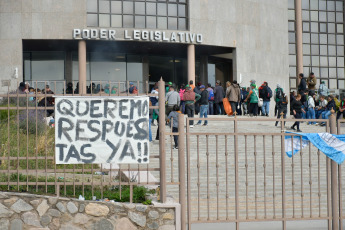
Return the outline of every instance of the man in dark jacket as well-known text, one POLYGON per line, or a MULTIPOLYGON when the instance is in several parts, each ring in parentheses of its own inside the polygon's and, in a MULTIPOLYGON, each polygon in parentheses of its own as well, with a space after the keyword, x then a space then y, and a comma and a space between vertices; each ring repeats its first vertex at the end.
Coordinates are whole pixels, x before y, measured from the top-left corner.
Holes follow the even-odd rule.
POLYGON ((216 109, 215 114, 218 115, 224 115, 224 112, 223 99, 225 95, 225 93, 223 87, 222 88, 220 80, 217 80, 216 83, 216 85, 213 92, 214 92, 214 97, 216 109))
MULTIPOLYGON (((335 113, 336 109, 336 107, 335 102, 333 98, 334 97, 330 95, 327 99, 328 101, 326 108, 326 110, 321 113, 322 117, 322 119, 328 119, 328 118, 331 114, 332 109, 335 113)), ((325 126, 325 123, 324 122, 319 125, 324 126, 325 126)))
MULTIPOLYGON (((201 85, 200 87, 201 97, 199 101, 200 107, 200 113, 199 117, 202 118, 207 118, 208 112, 209 103, 208 98, 208 91, 206 90, 204 85, 201 85)), ((209 121, 205 120, 203 125, 206 126, 207 126, 208 122, 209 121)), ((201 125, 202 121, 200 119, 196 125, 201 125)))
MULTIPOLYGON (((183 97, 185 101, 185 106, 186 112, 189 118, 190 117, 194 117, 195 109, 195 105, 194 107, 195 102, 199 100, 201 96, 200 95, 195 93, 191 88, 192 87, 187 87, 185 93, 184 91, 183 97)), ((192 120, 189 121, 190 128, 193 128, 194 121, 192 120)))
POLYGON ((264 82, 260 91, 260 98, 264 99, 263 100, 263 106, 261 108, 262 116, 269 116, 269 112, 270 100, 272 96, 272 90, 268 87, 268 83, 266 82, 264 82))
POLYGON ((301 91, 303 91, 303 93, 306 89, 306 81, 304 77, 304 75, 305 74, 301 73, 299 75, 300 82, 298 86, 298 91, 301 95, 301 91))

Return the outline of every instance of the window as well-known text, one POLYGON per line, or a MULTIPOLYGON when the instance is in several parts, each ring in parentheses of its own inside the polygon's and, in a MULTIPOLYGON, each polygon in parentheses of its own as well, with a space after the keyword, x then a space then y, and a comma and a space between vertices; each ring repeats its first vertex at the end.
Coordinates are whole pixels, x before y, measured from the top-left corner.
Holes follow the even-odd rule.
POLYGON ((188 30, 188 1, 186 0, 140 0, 87 0, 87 26, 92 27, 108 27, 131 28, 140 28, 178 30, 188 30))

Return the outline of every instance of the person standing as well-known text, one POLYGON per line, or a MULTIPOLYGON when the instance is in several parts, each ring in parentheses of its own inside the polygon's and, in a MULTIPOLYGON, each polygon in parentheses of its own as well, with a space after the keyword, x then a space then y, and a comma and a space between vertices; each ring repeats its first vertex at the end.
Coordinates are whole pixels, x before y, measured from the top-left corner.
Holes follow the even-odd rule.
MULTIPOLYGON (((284 94, 280 101, 277 103, 277 107, 278 111, 277 119, 280 119, 283 112, 283 118, 286 119, 287 111, 288 100, 288 96, 285 94, 284 94)), ((279 125, 278 124, 278 121, 276 121, 275 126, 279 125)), ((284 124, 285 126, 285 121, 284 124)))
POLYGON ((215 101, 214 101, 216 109, 215 114, 216 115, 224 115, 224 111, 223 100, 225 93, 223 87, 222 88, 220 80, 217 80, 216 83, 216 85, 213 91, 215 96, 215 101))
POLYGON ((269 116, 269 112, 270 100, 272 96, 272 91, 270 87, 268 87, 268 83, 264 81, 262 89, 260 92, 260 98, 264 99, 263 100, 263 106, 261 108, 262 116, 269 116))
POLYGON ((241 97, 241 93, 238 85, 233 82, 232 85, 229 81, 225 83, 227 87, 226 90, 226 98, 229 100, 233 114, 232 116, 234 116, 234 114, 236 111, 237 103, 240 102, 241 97))
POLYGON ((241 94, 241 102, 243 109, 243 115, 244 115, 248 114, 248 110, 247 103, 243 101, 247 98, 248 93, 246 87, 242 87, 241 94))
MULTIPOLYGON (((302 108, 301 96, 302 95, 298 94, 295 101, 292 102, 292 108, 294 116, 297 119, 301 119, 302 117, 302 113, 306 113, 305 112, 302 108)), ((303 132, 300 129, 300 122, 298 121, 296 121, 291 127, 292 130, 296 130, 295 127, 297 127, 297 132, 303 132)))
POLYGON ((307 83, 309 91, 312 90, 313 90, 313 92, 315 91, 317 82, 316 78, 313 72, 312 71, 307 79, 307 83))
MULTIPOLYGON (((169 119, 171 126, 171 120, 172 122, 172 132, 174 133, 178 133, 179 115, 180 114, 179 107, 178 105, 174 105, 172 111, 169 113, 167 118, 169 119)), ((178 135, 173 135, 174 137, 174 142, 175 144, 174 149, 178 149, 178 135)))
POLYGON ((207 89, 209 97, 208 99, 209 103, 209 108, 208 115, 213 115, 214 113, 213 106, 214 108, 214 92, 212 88, 210 83, 208 83, 208 87, 207 89))
POLYGON ((246 99, 245 98, 245 102, 249 101, 250 103, 249 108, 249 112, 250 116, 252 116, 257 117, 258 113, 258 102, 259 100, 258 89, 256 89, 256 85, 255 84, 251 84, 251 89, 246 99))
MULTIPOLYGON (((283 98, 284 94, 283 90, 280 85, 281 84, 277 84, 277 87, 274 92, 274 99, 276 104, 275 105, 275 116, 277 116, 279 101, 283 98)), ((293 100, 290 100, 290 104, 291 102, 293 100)))
MULTIPOLYGON (((315 93, 311 91, 309 91, 309 94, 306 106, 307 108, 307 119, 315 119, 315 93)), ((315 126, 316 122, 315 121, 313 122, 309 122, 306 124, 310 125, 314 124, 315 126)))
POLYGON ((194 91, 195 85, 193 84, 193 80, 190 80, 189 83, 189 87, 191 87, 192 91, 194 91))
POLYGON ((329 90, 327 86, 325 85, 325 81, 321 81, 321 83, 319 87, 318 93, 323 96, 327 97, 329 94, 329 90))
POLYGON ((172 110, 173 112, 173 109, 175 105, 179 106, 180 104, 180 96, 178 92, 176 92, 174 87, 172 86, 170 86, 169 91, 166 96, 166 100, 167 104, 166 109, 166 115, 169 115, 172 110))
POLYGON ((299 75, 300 82, 298 86, 298 92, 300 93, 302 91, 304 92, 306 89, 306 81, 304 77, 304 75, 305 74, 301 73, 299 75))
MULTIPOLYGON (((208 93, 209 94, 207 90, 205 90, 205 86, 203 85, 201 85, 200 88, 201 93, 201 97, 199 101, 200 107, 200 113, 199 117, 202 118, 207 118, 208 112, 209 103, 208 99, 209 97, 208 93)), ((209 121, 205 120, 203 125, 206 126, 207 126, 208 122, 209 121)), ((200 119, 196 125, 201 125, 202 121, 200 119)))
MULTIPOLYGON (((191 87, 188 87, 185 92, 183 96, 183 97, 185 101, 185 106, 186 112, 188 117, 194 117, 195 109, 194 103, 200 99, 202 97, 198 94, 194 93, 191 87)), ((194 121, 192 120, 189 121, 190 128, 193 128, 194 121)))

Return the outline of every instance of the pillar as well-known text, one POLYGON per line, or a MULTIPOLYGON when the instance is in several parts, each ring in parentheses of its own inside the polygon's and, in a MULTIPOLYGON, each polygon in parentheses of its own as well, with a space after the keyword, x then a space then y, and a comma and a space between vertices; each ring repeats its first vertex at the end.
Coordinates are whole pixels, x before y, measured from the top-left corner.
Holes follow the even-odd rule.
POLYGON ((145 92, 150 93, 150 89, 149 82, 150 81, 149 76, 149 60, 148 56, 143 56, 142 61, 143 79, 142 77, 144 85, 143 90, 144 88, 145 92))
POLYGON ((203 85, 207 86, 208 80, 208 57, 207 55, 203 55, 201 56, 200 71, 200 80, 203 85))
POLYGON ((191 79, 195 85, 195 45, 191 44, 192 45, 188 45, 187 53, 188 59, 188 85, 191 79))
POLYGON ((302 27, 302 14, 301 1, 303 0, 295 0, 295 6, 296 32, 296 62, 297 66, 296 71, 297 86, 298 86, 300 79, 299 81, 298 75, 301 73, 303 73, 303 52, 302 27))
POLYGON ((80 40, 78 44, 78 51, 79 69, 79 94, 86 94, 86 41, 84 40, 80 40))

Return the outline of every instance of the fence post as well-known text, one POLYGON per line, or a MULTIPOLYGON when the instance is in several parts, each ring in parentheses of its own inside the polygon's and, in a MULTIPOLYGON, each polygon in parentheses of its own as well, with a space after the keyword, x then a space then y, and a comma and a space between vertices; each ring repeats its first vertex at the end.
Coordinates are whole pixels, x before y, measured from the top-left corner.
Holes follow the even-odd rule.
POLYGON ((166 163, 165 142, 165 83, 162 78, 161 78, 159 82, 159 95, 158 93, 159 101, 159 136, 160 164, 160 201, 163 203, 167 202, 166 201, 166 163))
POLYGON ((185 161, 185 142, 184 121, 184 114, 179 114, 178 127, 179 136, 178 137, 178 146, 179 166, 179 183, 180 181, 179 188, 179 198, 181 206, 181 230, 185 230, 186 228, 186 188, 185 161))
MULTIPOLYGON (((338 164, 334 161, 332 159, 331 164, 331 188, 332 208, 332 230, 338 230, 339 228, 339 211, 338 204, 339 206, 338 195, 338 177, 337 179, 338 173, 338 164)), ((330 133, 333 134, 337 134, 335 111, 332 108, 331 113, 329 117, 330 133)))

